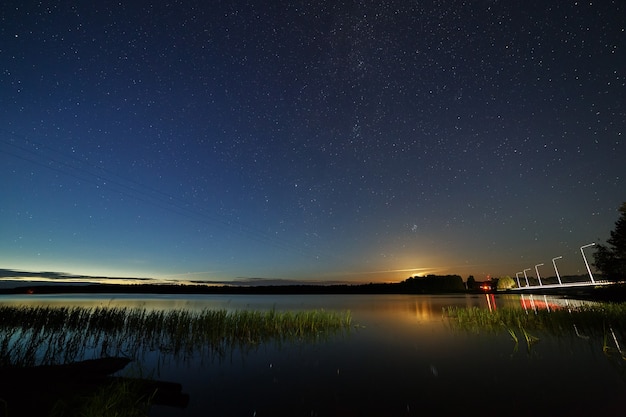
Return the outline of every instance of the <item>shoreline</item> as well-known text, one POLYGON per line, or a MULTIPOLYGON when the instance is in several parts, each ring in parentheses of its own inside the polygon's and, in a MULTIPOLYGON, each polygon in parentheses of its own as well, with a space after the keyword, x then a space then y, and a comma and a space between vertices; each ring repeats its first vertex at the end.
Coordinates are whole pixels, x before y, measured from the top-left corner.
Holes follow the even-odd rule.
MULTIPOLYGON (((31 285, 0 289, 0 295, 41 295, 64 294, 141 294, 182 295, 186 294, 229 295, 307 295, 348 295, 367 294, 371 295, 380 294, 434 295, 501 294, 521 294, 521 292, 506 290, 499 291, 465 290, 428 290, 424 288, 411 288, 399 283, 393 284, 372 284, 353 285, 297 285, 251 286, 246 287, 234 286, 178 285, 174 284, 104 284, 68 285, 31 285)), ((525 291, 524 294, 562 296, 564 297, 589 300, 615 302, 626 302, 626 284, 621 283, 606 287, 592 287, 584 289, 570 288, 555 288, 545 289, 539 288, 525 291)))

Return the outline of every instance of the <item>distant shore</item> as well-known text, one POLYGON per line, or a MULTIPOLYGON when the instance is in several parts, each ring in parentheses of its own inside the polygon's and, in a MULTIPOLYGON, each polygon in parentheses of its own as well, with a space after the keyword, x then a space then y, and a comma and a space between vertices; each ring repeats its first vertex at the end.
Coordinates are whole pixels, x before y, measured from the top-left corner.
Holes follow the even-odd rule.
MULTIPOLYGON (((247 294, 251 295, 312 294, 425 294, 429 292, 406 288, 399 283, 371 283, 373 284, 343 285, 315 285, 311 284, 295 285, 232 286, 226 285, 209 286, 205 285, 173 284, 84 284, 78 285, 68 284, 56 285, 52 284, 44 285, 25 285, 17 287, 0 289, 0 294, 100 294, 109 293, 118 294, 122 293, 131 294, 247 294)), ((439 290, 431 292, 436 294, 445 293, 463 293, 468 291, 439 290)))
MULTIPOLYGON (((489 293, 506 294, 506 291, 461 290, 423 288, 412 286, 408 286, 403 283, 373 283, 354 285, 286 285, 264 286, 216 286, 194 285, 158 284, 90 284, 74 285, 70 284, 56 285, 29 285, 0 289, 0 295, 77 294, 196 294, 217 295, 221 294, 264 295, 294 295, 301 294, 324 295, 379 294, 418 294, 429 295, 452 294, 480 294, 489 293)), ((564 289, 548 292, 538 289, 531 294, 564 296, 571 298, 617 302, 626 302, 626 284, 617 284, 610 287, 568 291, 564 289)))

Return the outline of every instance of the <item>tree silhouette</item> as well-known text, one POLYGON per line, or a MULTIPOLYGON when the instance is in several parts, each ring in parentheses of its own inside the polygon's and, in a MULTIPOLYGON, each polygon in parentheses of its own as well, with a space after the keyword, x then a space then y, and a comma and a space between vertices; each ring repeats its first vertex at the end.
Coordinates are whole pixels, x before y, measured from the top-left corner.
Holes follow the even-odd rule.
POLYGON ((626 202, 624 202, 619 209, 621 215, 615 224, 615 229, 610 232, 610 237, 607 241, 607 245, 597 245, 597 251, 594 253, 595 267, 602 272, 606 279, 615 281, 626 279, 626 202))
POLYGON ((476 283, 475 279, 473 275, 469 275, 468 279, 467 280, 467 288, 468 290, 472 290, 475 289, 476 285, 476 283))

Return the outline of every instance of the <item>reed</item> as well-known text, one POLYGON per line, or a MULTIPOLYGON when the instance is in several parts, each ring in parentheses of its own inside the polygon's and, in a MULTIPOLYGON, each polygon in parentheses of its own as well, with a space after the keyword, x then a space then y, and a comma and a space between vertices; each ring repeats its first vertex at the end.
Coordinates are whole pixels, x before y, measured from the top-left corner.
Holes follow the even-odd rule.
POLYGON ((278 342, 299 340, 314 341, 333 333, 348 330, 351 324, 351 312, 333 312, 320 310, 296 312, 262 311, 235 311, 211 310, 191 311, 182 309, 176 310, 147 310, 138 308, 28 307, 1 306, 0 311, 0 367, 66 363, 88 356, 119 356, 136 357, 148 351, 153 351, 185 357, 197 354, 222 353, 229 349, 274 341, 278 342))
MULTIPOLYGON (((444 317, 453 328, 476 333, 485 331, 495 333, 507 331, 517 345, 518 342, 517 330, 521 333, 529 348, 539 340, 538 333, 556 336, 574 336, 587 339, 591 337, 603 340, 603 347, 609 344, 607 329, 611 330, 611 341, 618 345, 618 340, 623 340, 626 333, 626 304, 606 303, 602 303, 574 308, 567 308, 552 310, 540 310, 528 311, 521 309, 505 308, 492 311, 476 307, 467 308, 457 307, 445 307, 443 311, 444 317)), ((604 352, 609 350, 605 347, 604 352)))

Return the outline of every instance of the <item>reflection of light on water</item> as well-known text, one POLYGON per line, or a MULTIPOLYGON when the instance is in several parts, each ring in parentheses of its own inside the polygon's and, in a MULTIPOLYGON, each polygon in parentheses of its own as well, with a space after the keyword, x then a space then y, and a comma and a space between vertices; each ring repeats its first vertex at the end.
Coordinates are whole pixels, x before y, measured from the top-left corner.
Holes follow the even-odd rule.
POLYGON ((485 294, 475 295, 392 295, 316 296, 312 295, 292 296, 199 295, 95 294, 54 294, 50 295, 36 294, 34 295, 22 295, 0 296, 0 305, 23 305, 30 306, 53 305, 91 307, 109 307, 142 308, 149 310, 161 310, 182 309, 196 311, 207 309, 232 311, 237 310, 298 310, 315 308, 350 310, 356 322, 373 320, 380 321, 389 319, 396 323, 426 324, 431 322, 435 327, 441 319, 443 309, 452 305, 463 305, 469 308, 474 307, 487 308, 491 311, 504 308, 523 308, 527 310, 546 309, 552 311, 561 308, 574 308, 584 305, 596 304, 591 302, 557 298, 549 296, 538 299, 528 294, 510 295, 485 294))
POLYGON ((582 307, 584 306, 597 305, 597 302, 578 300, 574 300, 543 295, 543 299, 536 299, 533 294, 528 295, 520 294, 520 305, 525 310, 531 310, 536 312, 538 310, 545 310, 550 311, 565 308, 569 309, 582 307))
MULTIPOLYGON (((611 334, 618 353, 620 354, 622 358, 626 360, 626 352, 623 351, 620 345, 613 329, 610 325, 609 328, 611 334)), ((607 352, 609 351, 609 348, 605 346, 604 351, 607 352)))
POLYGON ((574 329, 577 336, 580 338, 587 340, 589 339, 589 337, 581 334, 578 329, 576 325, 577 324, 573 324, 574 329))
POLYGON ((231 299, 227 297, 216 297, 189 295, 180 296, 170 295, 161 295, 111 294, 37 294, 35 295, 20 295, 0 296, 0 305, 37 307, 44 306, 64 306, 94 308, 98 307, 113 308, 145 309, 149 311, 154 310, 180 310, 199 311, 205 309, 231 311, 237 309, 231 306, 231 299))
POLYGON ((414 304, 415 308, 414 313, 415 318, 422 321, 429 321, 433 319, 432 306, 427 302, 422 301, 420 304, 416 301, 414 304))
POLYGON ((555 296, 547 296, 549 295, 536 296, 532 294, 504 295, 485 294, 483 303, 476 303, 482 298, 468 298, 466 308, 477 307, 486 308, 490 311, 494 311, 498 308, 521 308, 527 311, 533 311, 544 310, 551 311, 566 308, 570 310, 586 306, 591 306, 600 304, 599 302, 562 298, 555 296))
MULTIPOLYGON (((509 335, 461 335, 451 331, 442 318, 442 308, 451 306, 507 309, 514 308, 523 313, 519 295, 478 294, 437 296, 415 295, 302 296, 177 296, 140 296, 98 295, 109 299, 72 296, 22 296, 21 301, 28 300, 39 304, 72 300, 116 306, 126 303, 143 303, 148 308, 155 306, 215 306, 236 309, 310 309, 314 308, 351 310, 354 324, 363 325, 345 337, 332 338, 314 345, 302 344, 268 344, 249 350, 239 350, 223 359, 198 357, 188 364, 171 360, 160 361, 158 354, 148 352, 142 362, 148 371, 156 368, 160 379, 180 382, 193 399, 184 414, 190 417, 209 415, 251 415, 256 408, 258 415, 284 415, 291 403, 296 411, 303 405, 337 407, 336 415, 410 415, 425 415, 439 409, 439 415, 463 415, 469 409, 479 409, 485 404, 483 396, 465 387, 484 382, 491 385, 490 404, 512 416, 535 415, 539 409, 546 415, 597 415, 598 404, 616 404, 615 410, 623 411, 623 378, 607 366, 597 366, 598 360, 589 343, 574 336, 572 344, 555 343, 546 334, 537 354, 502 354, 502 349, 510 353, 509 335), (511 387, 536 384, 537 375, 550 375, 549 395, 534 396, 531 401, 519 401, 511 406, 511 387), (586 399, 586 394, 591 400, 572 402, 572 398, 586 399), (458 399, 450 402, 450 392, 454 392, 458 399), (384 407, 396 412, 383 412, 384 407)), ((611 354, 618 355, 614 347, 625 343, 619 330, 608 333, 607 344, 611 354)), ((536 296, 534 300, 551 305, 573 306, 578 301, 536 296)), ((0 303, 16 302, 15 297, 1 296, 0 303)), ((171 410, 156 410, 159 416, 171 415, 171 410)), ((603 415, 626 415, 607 412, 603 415)))

